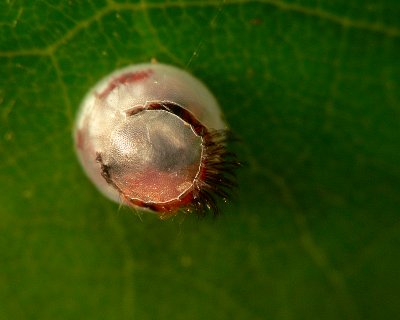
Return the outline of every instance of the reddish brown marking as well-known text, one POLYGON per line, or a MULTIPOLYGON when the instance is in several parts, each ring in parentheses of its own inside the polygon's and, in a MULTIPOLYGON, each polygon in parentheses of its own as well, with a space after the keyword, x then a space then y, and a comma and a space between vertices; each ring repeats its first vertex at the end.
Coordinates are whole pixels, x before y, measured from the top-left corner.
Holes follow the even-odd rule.
POLYGON ((130 191, 124 190, 119 187, 114 181, 111 176, 110 171, 110 167, 103 163, 101 154, 97 152, 96 156, 96 160, 101 166, 101 174, 106 181, 116 189, 127 204, 135 205, 141 207, 147 208, 160 213, 165 214, 171 214, 176 212, 180 209, 189 205, 193 201, 194 195, 194 186, 190 187, 180 198, 171 200, 171 201, 159 203, 155 202, 147 202, 139 199, 133 198, 129 196, 130 191))
POLYGON ((198 136, 202 137, 208 133, 207 128, 202 124, 200 122, 193 114, 184 108, 177 104, 169 101, 159 101, 153 102, 148 103, 144 106, 137 106, 132 109, 127 111, 127 116, 131 116, 143 111, 148 110, 162 110, 167 111, 174 114, 186 122, 190 124, 198 136))
POLYGON ((113 79, 109 84, 105 90, 98 95, 102 99, 107 97, 111 91, 121 84, 126 84, 141 81, 148 78, 149 77, 153 74, 153 70, 149 69, 147 70, 142 70, 134 72, 128 72, 123 74, 117 78, 113 79))
POLYGON ((147 208, 164 215, 177 213, 178 210, 183 208, 189 205, 193 200, 193 190, 184 195, 180 198, 163 203, 147 202, 137 199, 130 198, 123 194, 121 194, 124 199, 126 203, 137 206, 147 208))
POLYGON ((180 190, 179 188, 184 188, 189 189, 192 185, 194 179, 197 173, 198 165, 191 165, 188 169, 173 173, 156 170, 152 168, 147 168, 142 172, 136 172, 128 173, 122 176, 113 176, 113 181, 119 188, 123 194, 130 198, 135 198, 142 199, 147 202, 160 203, 167 202, 172 199, 176 199, 184 190, 180 190))
POLYGON ((193 199, 192 197, 192 193, 189 193, 186 195, 181 199, 179 199, 164 203, 146 202, 137 199, 127 198, 124 194, 125 200, 129 203, 138 206, 150 209, 157 212, 162 213, 173 213, 185 206, 191 203, 193 199))
POLYGON ((83 149, 84 143, 84 135, 81 129, 78 129, 76 135, 76 147, 81 150, 83 149))

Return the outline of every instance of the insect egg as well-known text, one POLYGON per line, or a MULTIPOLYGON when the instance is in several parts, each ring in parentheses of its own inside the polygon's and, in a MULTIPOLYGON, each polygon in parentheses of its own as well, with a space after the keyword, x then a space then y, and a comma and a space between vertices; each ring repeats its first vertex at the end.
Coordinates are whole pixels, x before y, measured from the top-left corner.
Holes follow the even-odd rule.
POLYGON ((76 152, 85 172, 101 192, 110 199, 134 207, 138 207, 157 212, 162 216, 172 214, 181 210, 203 214, 209 210, 215 215, 218 211, 216 198, 227 199, 231 188, 235 185, 235 169, 238 165, 235 156, 227 150, 228 130, 216 100, 205 85, 187 72, 172 66, 157 63, 132 65, 114 72, 97 83, 84 98, 77 116, 74 132, 76 152))

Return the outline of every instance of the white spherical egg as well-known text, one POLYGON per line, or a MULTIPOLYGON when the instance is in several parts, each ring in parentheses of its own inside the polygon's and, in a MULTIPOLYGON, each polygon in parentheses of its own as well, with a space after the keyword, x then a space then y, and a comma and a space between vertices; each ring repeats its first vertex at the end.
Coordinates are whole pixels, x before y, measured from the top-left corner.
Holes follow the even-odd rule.
POLYGON ((223 120, 221 111, 215 98, 203 83, 187 72, 172 66, 156 63, 146 63, 131 66, 115 71, 98 82, 89 92, 83 100, 78 113, 74 133, 76 152, 84 170, 99 190, 107 197, 115 201, 135 207, 145 208, 166 215, 183 209, 189 212, 196 211, 204 212, 207 208, 217 213, 215 195, 226 199, 227 192, 234 183, 232 176, 228 174, 238 163, 226 149, 226 139, 227 127, 223 120))

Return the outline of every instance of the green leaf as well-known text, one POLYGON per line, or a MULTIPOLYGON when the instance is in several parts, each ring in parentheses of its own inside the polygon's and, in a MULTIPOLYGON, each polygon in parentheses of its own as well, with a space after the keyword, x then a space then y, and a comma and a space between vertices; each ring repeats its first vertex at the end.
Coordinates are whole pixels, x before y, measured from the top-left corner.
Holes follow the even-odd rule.
POLYGON ((399 316, 400 286, 400 168, 400 4, 397 0, 368 1, 258 0, 141 1, 137 3, 105 1, 2 1, 0 8, 0 319, 395 319, 399 316), (183 216, 162 222, 152 214, 138 215, 103 198, 80 169, 73 149, 72 130, 75 113, 86 91, 100 78, 115 69, 130 64, 149 61, 153 58, 187 69, 205 82, 216 95, 231 127, 242 139, 236 148, 241 159, 248 163, 239 176, 240 189, 232 204, 223 205, 223 216, 216 220, 183 216))

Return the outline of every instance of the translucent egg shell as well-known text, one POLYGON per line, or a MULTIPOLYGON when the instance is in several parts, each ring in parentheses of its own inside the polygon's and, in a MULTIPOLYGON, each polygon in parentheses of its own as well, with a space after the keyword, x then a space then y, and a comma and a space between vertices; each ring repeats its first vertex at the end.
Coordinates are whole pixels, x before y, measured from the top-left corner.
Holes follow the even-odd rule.
POLYGON ((204 207, 201 201, 208 207, 216 205, 214 199, 204 199, 204 189, 211 188, 206 178, 214 178, 207 165, 211 161, 223 166, 225 153, 223 138, 227 128, 216 100, 205 85, 187 72, 172 66, 157 63, 153 64, 148 63, 130 66, 116 71, 99 81, 84 98, 78 113, 74 133, 76 152, 85 172, 101 192, 107 197, 116 202, 160 212, 174 212, 182 208, 188 208, 194 204, 197 208, 204 207))

